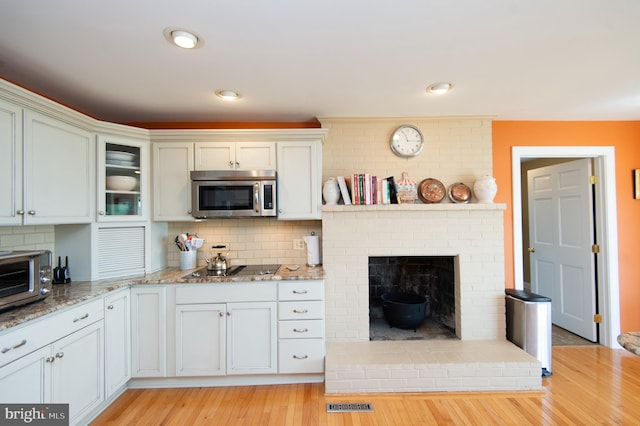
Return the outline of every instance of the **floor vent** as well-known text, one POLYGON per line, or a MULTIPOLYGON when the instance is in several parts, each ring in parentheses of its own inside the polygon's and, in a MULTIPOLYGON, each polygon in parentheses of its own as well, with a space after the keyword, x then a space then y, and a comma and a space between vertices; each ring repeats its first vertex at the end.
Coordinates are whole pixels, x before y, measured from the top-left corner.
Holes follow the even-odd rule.
POLYGON ((326 411, 329 412, 374 412, 372 403, 326 403, 326 411))

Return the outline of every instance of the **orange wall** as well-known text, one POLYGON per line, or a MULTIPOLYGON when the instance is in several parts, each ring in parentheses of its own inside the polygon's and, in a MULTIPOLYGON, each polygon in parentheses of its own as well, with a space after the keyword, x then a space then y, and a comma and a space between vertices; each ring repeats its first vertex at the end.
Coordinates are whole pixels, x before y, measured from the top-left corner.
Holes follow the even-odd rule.
POLYGON ((615 146, 618 225, 621 331, 640 331, 640 310, 637 306, 640 302, 640 200, 633 199, 633 169, 640 169, 640 121, 580 122, 508 121, 494 121, 492 129, 493 133, 493 172, 499 187, 495 202, 508 204, 505 214, 505 256, 507 287, 514 287, 512 198, 511 179, 511 147, 516 146, 615 146))

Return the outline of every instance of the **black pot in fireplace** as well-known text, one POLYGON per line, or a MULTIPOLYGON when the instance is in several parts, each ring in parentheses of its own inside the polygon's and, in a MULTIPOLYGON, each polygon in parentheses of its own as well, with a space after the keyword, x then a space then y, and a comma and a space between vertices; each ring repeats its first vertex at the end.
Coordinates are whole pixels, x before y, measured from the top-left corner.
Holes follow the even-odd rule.
POLYGON ((414 331, 422 324, 425 318, 426 312, 427 298, 416 294, 394 292, 396 293, 386 293, 381 296, 384 315, 390 326, 403 329, 414 329, 414 331))

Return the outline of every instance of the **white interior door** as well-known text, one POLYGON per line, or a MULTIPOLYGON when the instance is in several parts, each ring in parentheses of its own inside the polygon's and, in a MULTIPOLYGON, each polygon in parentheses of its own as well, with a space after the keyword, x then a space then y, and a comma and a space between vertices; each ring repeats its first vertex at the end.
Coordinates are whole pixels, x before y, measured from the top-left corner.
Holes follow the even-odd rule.
POLYGON ((592 318, 596 311, 595 263, 592 248, 594 240, 592 189, 588 179, 591 174, 591 159, 582 159, 557 165, 544 167, 528 171, 528 181, 531 282, 533 292, 552 298, 552 322, 557 325, 585 338, 592 341, 597 341, 596 326, 592 318))

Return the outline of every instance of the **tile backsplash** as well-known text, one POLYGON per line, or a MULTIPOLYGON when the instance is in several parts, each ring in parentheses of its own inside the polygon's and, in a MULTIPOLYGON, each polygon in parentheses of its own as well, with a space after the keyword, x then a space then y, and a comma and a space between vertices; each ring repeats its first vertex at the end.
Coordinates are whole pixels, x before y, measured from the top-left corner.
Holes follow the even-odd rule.
POLYGON ((272 263, 287 264, 305 264, 307 260, 306 246, 303 250, 294 250, 293 239, 301 239, 313 232, 321 238, 322 221, 280 221, 274 218, 226 218, 224 219, 215 219, 202 222, 173 222, 169 224, 169 235, 167 239, 168 259, 168 267, 175 267, 179 266, 179 251, 175 244, 174 238, 181 233, 196 234, 205 240, 204 247, 198 250, 197 261, 197 266, 207 265, 203 256, 215 255, 215 250, 210 249, 214 245, 226 245, 227 258, 232 265, 245 264, 268 264, 272 263))
POLYGON ((50 250, 53 252, 55 248, 55 229, 53 225, 42 225, 38 226, 0 226, 0 250, 50 250))

